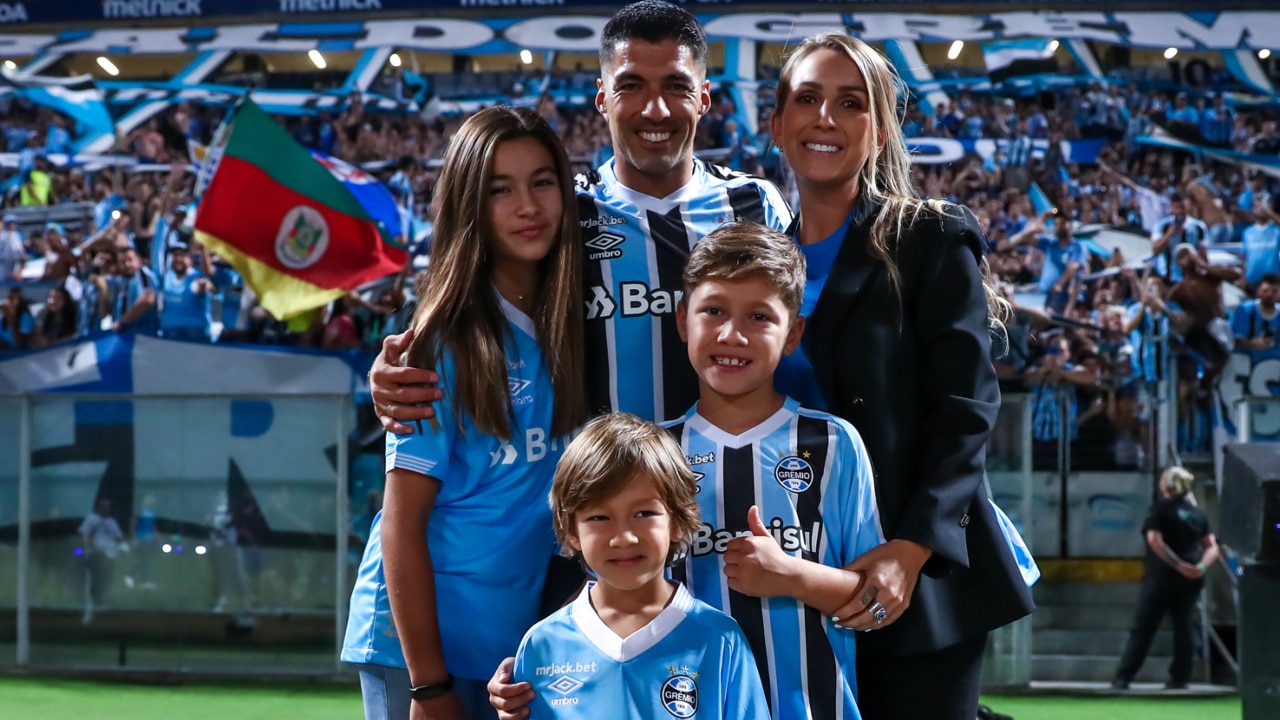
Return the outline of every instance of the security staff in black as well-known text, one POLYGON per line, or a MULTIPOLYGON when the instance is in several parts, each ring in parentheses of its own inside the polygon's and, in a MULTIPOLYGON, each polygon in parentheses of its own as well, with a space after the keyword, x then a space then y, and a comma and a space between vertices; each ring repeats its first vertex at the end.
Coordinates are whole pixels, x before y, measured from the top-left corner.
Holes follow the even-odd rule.
POLYGON ((1174 658, 1171 664, 1168 689, 1185 689, 1190 679, 1193 661, 1194 612, 1204 581, 1205 570, 1217 560, 1218 548, 1215 537, 1210 531, 1207 516, 1195 503, 1191 492, 1194 478, 1190 472, 1174 466, 1162 474, 1159 484, 1162 497, 1154 503, 1143 526, 1143 530, 1148 548, 1144 576, 1133 626, 1112 685, 1116 689, 1125 689, 1140 669, 1165 612, 1171 615, 1174 638, 1174 658))

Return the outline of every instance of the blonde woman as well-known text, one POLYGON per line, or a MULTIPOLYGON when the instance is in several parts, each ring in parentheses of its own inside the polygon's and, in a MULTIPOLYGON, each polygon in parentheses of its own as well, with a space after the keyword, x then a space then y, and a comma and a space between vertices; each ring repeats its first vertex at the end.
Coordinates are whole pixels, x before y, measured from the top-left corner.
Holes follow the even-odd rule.
POLYGON ((802 313, 808 323, 799 351, 784 357, 777 374, 777 388, 807 407, 823 409, 852 423, 864 439, 874 468, 878 510, 887 542, 855 559, 847 567, 868 577, 846 607, 836 612, 841 627, 861 631, 857 636, 858 705, 865 720, 905 719, 970 720, 976 715, 983 653, 988 632, 1031 612, 1032 602, 983 489, 984 447, 999 410, 1000 394, 990 356, 990 330, 1003 304, 986 277, 979 223, 965 207, 917 197, 910 182, 910 160, 902 134, 899 80, 883 56, 866 44, 839 32, 824 32, 804 40, 789 57, 780 76, 771 132, 796 178, 799 217, 790 230, 807 258, 807 282, 802 313))

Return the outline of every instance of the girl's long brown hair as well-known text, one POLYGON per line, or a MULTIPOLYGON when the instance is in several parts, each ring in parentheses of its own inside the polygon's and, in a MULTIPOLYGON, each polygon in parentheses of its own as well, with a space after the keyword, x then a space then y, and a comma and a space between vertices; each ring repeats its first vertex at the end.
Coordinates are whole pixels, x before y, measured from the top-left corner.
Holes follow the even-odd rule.
POLYGON ((492 106, 470 117, 451 138, 433 196, 434 235, 430 265, 418 288, 419 301, 413 319, 414 338, 406 354, 407 364, 421 368, 436 368, 444 350, 452 356, 455 372, 451 386, 443 388, 453 402, 458 430, 465 415, 480 433, 509 440, 512 412, 504 343, 509 340, 497 293, 491 284, 489 189, 498 146, 509 140, 531 138, 543 145, 554 159, 564 210, 556 244, 542 262, 532 317, 550 375, 554 397, 552 433, 559 436, 575 430, 586 416, 583 383, 583 328, 580 273, 582 262, 573 181, 567 154, 551 127, 532 110, 492 106))

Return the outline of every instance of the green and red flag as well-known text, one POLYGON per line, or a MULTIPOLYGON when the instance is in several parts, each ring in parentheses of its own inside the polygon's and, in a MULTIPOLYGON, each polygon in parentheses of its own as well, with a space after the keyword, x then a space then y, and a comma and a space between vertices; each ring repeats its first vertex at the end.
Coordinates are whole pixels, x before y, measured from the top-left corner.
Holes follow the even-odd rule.
POLYGON ((401 271, 408 254, 387 224, 376 220, 341 180, 299 144, 247 97, 219 133, 226 144, 215 141, 202 167, 200 195, 195 224, 196 239, 226 259, 240 272, 262 306, 276 318, 284 319, 322 305, 369 281, 401 271))

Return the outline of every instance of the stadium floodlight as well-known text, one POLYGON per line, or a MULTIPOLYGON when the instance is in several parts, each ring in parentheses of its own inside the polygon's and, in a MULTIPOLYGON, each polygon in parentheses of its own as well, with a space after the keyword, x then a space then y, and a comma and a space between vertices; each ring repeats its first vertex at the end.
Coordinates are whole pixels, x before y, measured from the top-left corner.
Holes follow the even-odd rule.
POLYGON ((207 551, 206 546, 202 545, 197 545, 194 552, 198 555, 205 555, 207 551))
POLYGON ((1264 60, 1268 59, 1271 55, 1271 50, 1265 48, 1259 50, 1257 54, 1258 58, 1264 60))
POLYGON ((104 56, 99 56, 96 61, 101 68, 111 76, 115 76, 119 75, 119 69, 114 63, 104 56))
POLYGON ((315 49, 308 50, 308 56, 316 67, 320 69, 325 69, 327 65, 326 61, 319 51, 315 49))
POLYGON ((948 51, 947 56, 948 59, 953 61, 958 58, 964 46, 964 42, 961 40, 955 40, 951 45, 948 51))
POLYGON ((11 60, 4 60, 4 67, 10 70, 14 70, 17 68, 17 64, 11 60))
POLYGON ((1173 59, 1178 53, 1178 49, 1174 47, 1170 47, 1165 50, 1163 55, 1165 59, 1173 59))
POLYGON ((520 56, 522 63, 528 65, 533 63, 533 56, 530 50, 526 49, 520 50, 520 56))
POLYGON ((390 64, 394 67, 401 67, 402 62, 400 56, 396 53, 392 53, 389 57, 390 64))
POLYGON ((173 546, 168 543, 164 543, 161 548, 163 553, 167 554, 172 552, 173 546))

